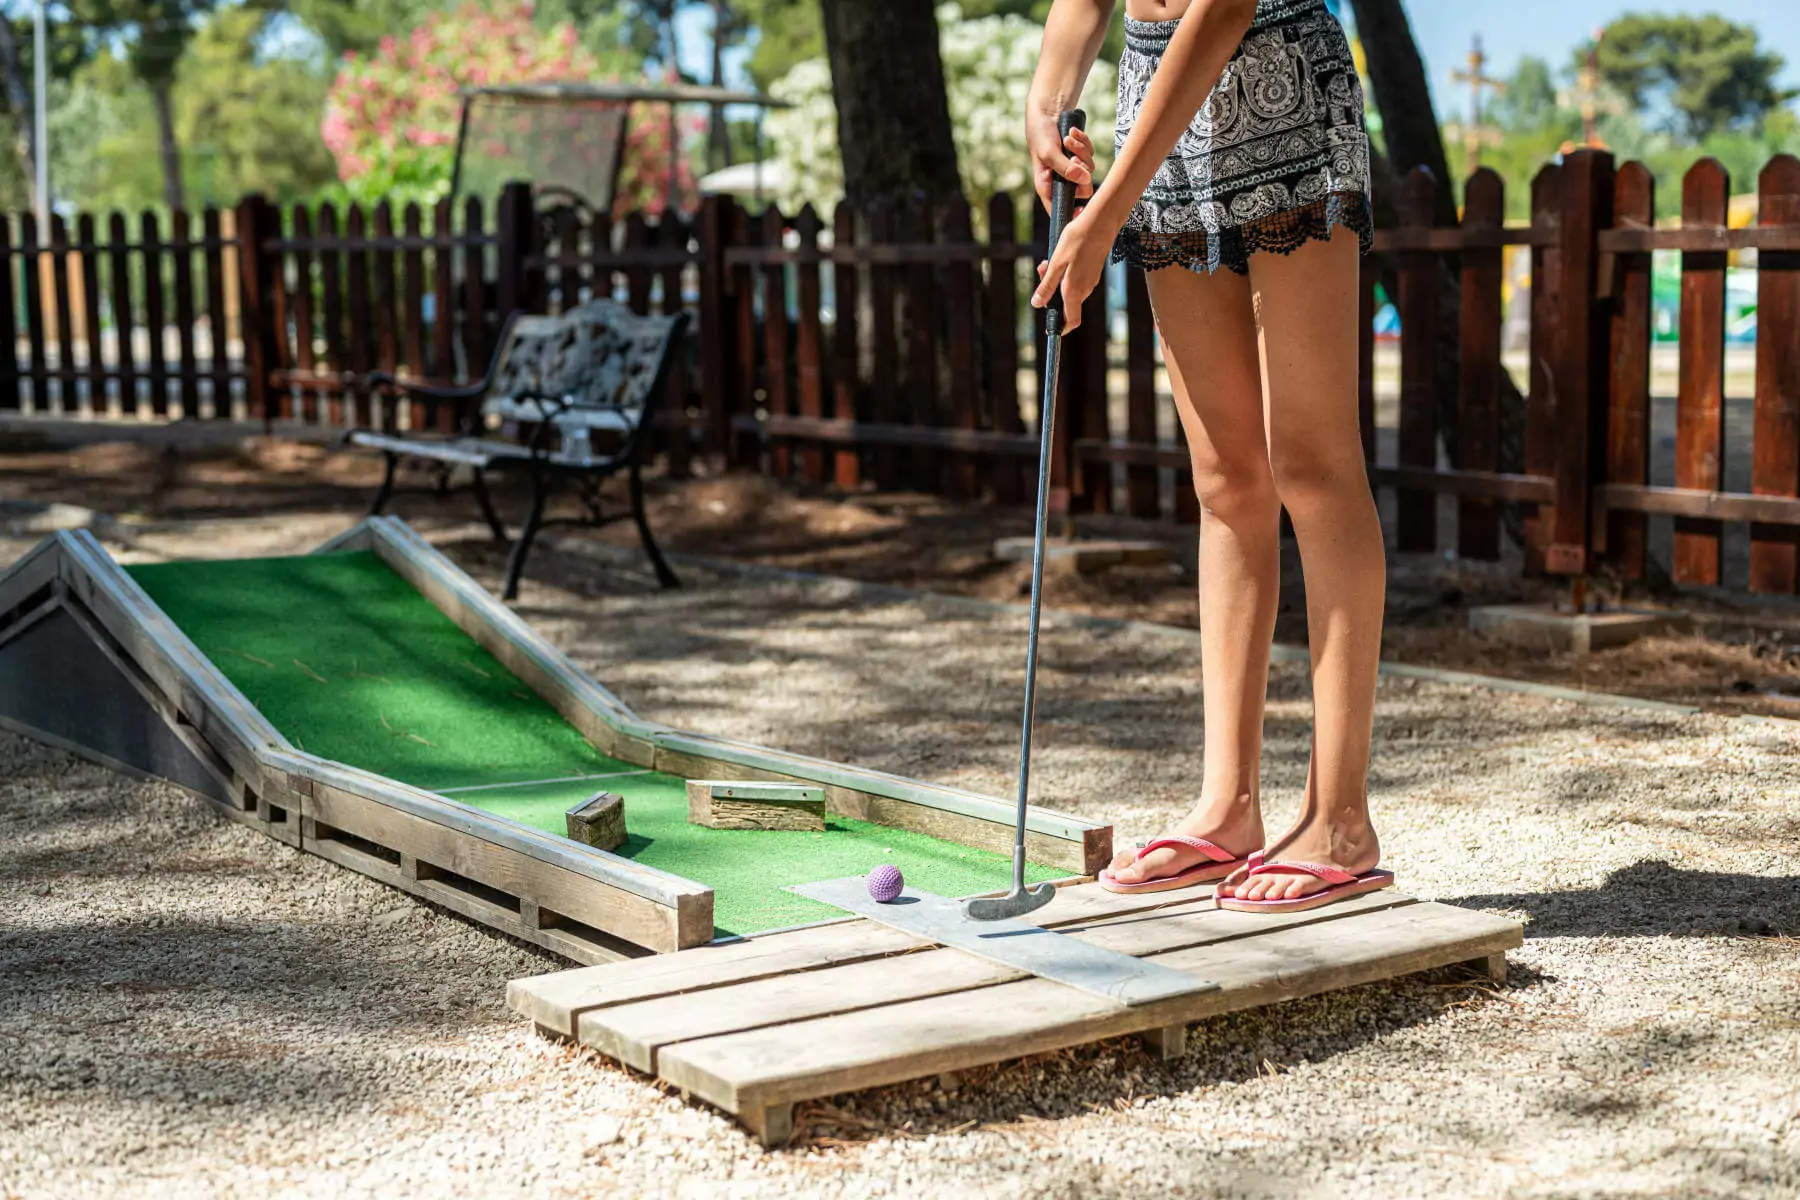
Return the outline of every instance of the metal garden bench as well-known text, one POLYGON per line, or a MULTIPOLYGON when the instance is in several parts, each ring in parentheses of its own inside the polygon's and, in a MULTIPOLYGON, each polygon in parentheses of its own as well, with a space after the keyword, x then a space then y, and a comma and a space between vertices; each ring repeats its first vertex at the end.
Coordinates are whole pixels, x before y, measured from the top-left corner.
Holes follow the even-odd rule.
POLYGON ((595 525, 624 517, 601 514, 598 483, 621 470, 627 473, 631 515, 661 585, 672 588, 680 583, 654 541, 644 511, 641 471, 646 422, 662 390, 687 321, 686 313, 641 317, 613 300, 593 300, 558 316, 511 314, 502 332, 498 349, 482 381, 462 386, 435 386, 377 373, 370 380, 421 402, 459 404, 464 414, 457 434, 400 433, 389 430, 350 432, 348 442, 383 453, 387 470, 369 511, 380 514, 393 494, 398 466, 403 459, 436 463, 447 473, 464 466, 472 472, 472 488, 485 520, 498 540, 512 542, 502 597, 514 600, 530 547, 544 522, 545 505, 557 486, 574 483, 595 525), (486 486, 486 473, 501 470, 528 471, 532 482, 532 504, 517 539, 510 539, 486 486))

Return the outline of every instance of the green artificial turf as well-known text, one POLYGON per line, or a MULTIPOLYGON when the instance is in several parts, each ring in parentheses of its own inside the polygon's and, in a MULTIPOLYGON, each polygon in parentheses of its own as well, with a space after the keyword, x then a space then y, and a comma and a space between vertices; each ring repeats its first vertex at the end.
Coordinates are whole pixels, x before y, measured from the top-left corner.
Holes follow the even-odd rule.
MULTIPOLYGON (((624 795, 630 840, 620 854, 715 888, 715 925, 721 933, 746 933, 839 915, 837 910, 783 891, 785 885, 865 873, 884 861, 899 866, 912 886, 951 896, 1002 887, 1010 864, 1004 856, 897 829, 833 816, 825 833, 712 830, 687 823, 684 781, 601 755, 551 707, 371 553, 356 552, 288 558, 186 562, 127 568, 161 608, 286 737, 310 753, 449 795, 466 804, 560 836, 566 809, 598 789, 624 795), (538 781, 609 775, 613 778, 544 783, 538 781)), ((1059 872, 1033 866, 1030 879, 1051 879, 1059 872)))

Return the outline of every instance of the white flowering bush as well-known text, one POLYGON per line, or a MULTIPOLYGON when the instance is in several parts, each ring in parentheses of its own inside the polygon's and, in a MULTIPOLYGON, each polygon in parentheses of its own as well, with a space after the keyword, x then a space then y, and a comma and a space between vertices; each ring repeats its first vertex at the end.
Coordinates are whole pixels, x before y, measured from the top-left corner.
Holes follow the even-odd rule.
MULTIPOLYGON (((979 215, 990 197, 1004 191, 1022 199, 1030 189, 1030 166, 1025 137, 1026 102, 1043 35, 1042 25, 1015 14, 964 21, 956 3, 938 8, 942 57, 963 191, 979 215)), ((795 106, 770 113, 766 128, 787 180, 780 199, 785 207, 810 202, 825 216, 842 195, 843 183, 829 65, 823 60, 809 60, 795 66, 771 88, 772 95, 795 106)), ((1116 107, 1116 69, 1109 63, 1095 62, 1083 94, 1088 130, 1105 162, 1111 148, 1116 107)))

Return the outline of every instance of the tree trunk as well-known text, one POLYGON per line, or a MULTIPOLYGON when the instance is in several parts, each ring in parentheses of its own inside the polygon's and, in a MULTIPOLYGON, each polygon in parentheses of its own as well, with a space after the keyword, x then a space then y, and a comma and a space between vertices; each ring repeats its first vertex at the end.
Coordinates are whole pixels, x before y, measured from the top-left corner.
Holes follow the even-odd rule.
POLYGON ((26 84, 15 41, 13 28, 9 20, 0 17, 0 73, 3 77, 6 100, 17 130, 16 151, 28 191, 32 196, 36 196, 36 154, 34 113, 31 94, 26 84))
POLYGON ((164 199, 166 206, 172 211, 183 207, 183 189, 179 152, 173 123, 171 85, 165 82, 151 86, 159 134, 159 151, 163 169, 164 199))
POLYGON ((922 0, 821 0, 822 23, 831 71, 847 200, 861 208, 878 199, 921 200, 933 208, 962 195, 939 44, 939 31, 933 7, 922 0))
MULTIPOLYGON (((1375 105, 1380 114, 1385 152, 1373 155, 1373 197, 1377 223, 1390 228, 1397 222, 1393 202, 1402 178, 1416 167, 1424 166, 1438 182, 1433 214, 1435 225, 1454 226, 1459 222, 1456 196, 1424 66, 1401 0, 1353 0, 1357 34, 1363 49, 1375 105)), ((1434 373, 1439 434, 1453 466, 1457 459, 1460 376, 1461 263, 1455 255, 1443 255, 1438 298, 1439 338, 1434 373)), ((1507 372, 1500 372, 1499 459, 1502 471, 1523 470, 1525 399, 1507 372)), ((1503 524, 1516 541, 1522 538, 1523 525, 1515 504, 1502 506, 1503 524)), ((1382 263, 1381 282, 1390 296, 1397 295, 1397 280, 1390 263, 1382 263)))

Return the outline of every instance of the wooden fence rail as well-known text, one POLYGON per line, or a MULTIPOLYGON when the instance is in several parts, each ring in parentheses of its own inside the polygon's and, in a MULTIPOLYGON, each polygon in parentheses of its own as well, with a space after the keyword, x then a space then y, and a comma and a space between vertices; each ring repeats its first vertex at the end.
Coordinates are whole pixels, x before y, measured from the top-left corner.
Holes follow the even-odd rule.
MULTIPOLYGON (((381 424, 451 430, 464 415, 446 406, 415 411, 376 386, 379 373, 463 383, 482 374, 508 311, 560 311, 593 295, 618 296, 640 311, 693 308, 695 332, 658 418, 659 449, 678 476, 698 460, 769 472, 811 487, 908 489, 1016 504, 1032 495, 1042 316, 1024 304, 1048 235, 1041 210, 1022 220, 1010 198, 931 214, 907 207, 754 213, 716 196, 690 217, 612 219, 573 203, 541 208, 528 185, 513 184, 491 201, 279 209, 254 195, 227 212, 58 217, 43 232, 28 215, 0 220, 0 261, 13 285, 0 291, 0 410, 99 418, 245 420, 328 428, 381 424)), ((1726 579, 1726 525, 1748 526, 1747 586, 1768 593, 1800 589, 1800 160, 1781 155, 1760 174, 1757 225, 1727 228, 1725 170, 1707 159, 1685 176, 1680 227, 1655 226, 1654 181, 1642 165, 1583 150, 1543 169, 1531 186, 1529 224, 1507 226, 1504 185, 1488 170, 1467 180, 1459 225, 1433 227, 1432 181, 1421 173, 1403 181, 1398 226, 1379 230, 1361 276, 1358 402, 1371 483, 1384 496, 1398 550, 1497 559, 1509 527, 1523 531, 1527 568, 1578 577, 1599 567, 1642 578, 1659 536, 1676 582, 1715 585, 1726 579), (1726 270, 1754 251, 1758 302, 1753 396, 1726 395, 1726 270), (1656 396, 1652 255, 1680 255, 1679 359, 1672 396, 1656 396), (1374 334, 1383 297, 1398 315, 1398 360, 1374 334), (1445 337, 1457 347, 1453 382, 1440 364, 1445 337), (1503 330, 1526 349, 1508 358, 1503 330), (1726 420, 1747 399, 1749 422, 1726 420)), ((1065 346, 1052 498, 1058 511, 1197 521, 1191 466, 1162 366, 1144 275, 1111 271, 1065 346)))

